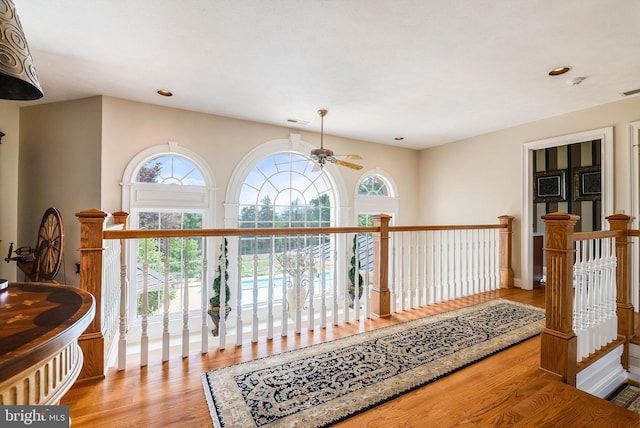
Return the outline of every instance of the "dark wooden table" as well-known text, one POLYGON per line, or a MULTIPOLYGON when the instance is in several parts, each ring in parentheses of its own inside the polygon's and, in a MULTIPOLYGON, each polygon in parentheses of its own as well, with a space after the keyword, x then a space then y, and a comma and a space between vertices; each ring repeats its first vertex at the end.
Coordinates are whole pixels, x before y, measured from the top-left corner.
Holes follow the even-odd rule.
POLYGON ((93 296, 84 290, 62 285, 43 283, 26 283, 17 282, 9 284, 8 288, 0 293, 0 404, 38 404, 44 400, 48 402, 50 396, 58 398, 63 394, 55 390, 59 385, 68 389, 76 379, 82 364, 82 354, 77 344, 77 340, 90 323, 95 315, 95 305, 93 296), (33 397, 36 402, 30 403, 23 402, 25 397, 33 397), (19 401, 14 403, 5 401, 19 401), (50 379, 53 374, 56 378, 50 379), (21 382, 25 385, 16 385, 21 382))

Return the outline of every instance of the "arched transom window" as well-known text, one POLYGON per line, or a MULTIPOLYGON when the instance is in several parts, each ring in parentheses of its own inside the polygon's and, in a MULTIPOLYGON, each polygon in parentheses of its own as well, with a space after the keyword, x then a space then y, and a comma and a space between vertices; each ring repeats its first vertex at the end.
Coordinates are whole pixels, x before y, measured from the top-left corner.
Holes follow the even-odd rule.
POLYGON ((239 228, 268 227, 327 227, 333 225, 332 200, 332 190, 330 184, 322 170, 314 170, 314 164, 305 157, 295 153, 278 153, 262 160, 249 172, 241 188, 239 204, 239 228))
POLYGON ((373 196, 389 196, 388 188, 384 181, 377 177, 372 175, 369 175, 362 180, 359 186, 358 191, 358 195, 373 196))
POLYGON ((394 223, 398 208, 398 202, 396 196, 396 190, 389 175, 380 170, 376 170, 368 173, 364 174, 358 185, 355 200, 355 205, 356 221, 358 226, 366 227, 373 225, 372 215, 377 214, 384 213, 392 215, 394 223))
POLYGON ((136 175, 136 183, 152 183, 167 184, 188 185, 201 186, 205 185, 205 180, 199 168, 191 161, 185 158, 173 155, 161 155, 151 159, 141 166, 136 175))

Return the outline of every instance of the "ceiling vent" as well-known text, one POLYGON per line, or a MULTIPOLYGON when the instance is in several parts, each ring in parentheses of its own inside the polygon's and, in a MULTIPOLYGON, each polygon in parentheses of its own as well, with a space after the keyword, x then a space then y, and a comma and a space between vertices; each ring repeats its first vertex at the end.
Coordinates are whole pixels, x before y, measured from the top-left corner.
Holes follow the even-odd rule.
POLYGON ((640 93, 640 88, 635 90, 627 91, 622 93, 623 96, 628 96, 640 93))

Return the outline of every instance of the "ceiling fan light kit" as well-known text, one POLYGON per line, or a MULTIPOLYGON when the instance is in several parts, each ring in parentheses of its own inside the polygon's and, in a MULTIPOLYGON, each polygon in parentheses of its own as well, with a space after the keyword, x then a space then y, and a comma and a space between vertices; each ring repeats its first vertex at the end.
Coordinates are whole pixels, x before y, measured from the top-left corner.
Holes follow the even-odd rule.
POLYGON ((358 155, 335 155, 333 151, 324 147, 323 137, 324 135, 324 118, 329 111, 325 109, 321 109, 317 111, 321 118, 321 131, 320 140, 321 144, 319 148, 311 150, 310 157, 316 164, 314 170, 322 169, 327 162, 332 163, 357 170, 364 168, 360 165, 340 159, 338 158, 349 159, 363 159, 358 155))

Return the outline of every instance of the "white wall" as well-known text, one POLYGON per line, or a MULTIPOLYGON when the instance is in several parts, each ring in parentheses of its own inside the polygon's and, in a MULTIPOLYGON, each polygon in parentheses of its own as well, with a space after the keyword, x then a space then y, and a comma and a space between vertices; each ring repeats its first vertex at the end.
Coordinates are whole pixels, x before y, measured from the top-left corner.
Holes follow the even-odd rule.
POLYGON ((65 232, 64 264, 56 278, 58 282, 77 286, 80 278, 75 273, 75 265, 79 260, 80 228, 75 214, 80 211, 100 207, 101 101, 100 96, 85 99, 25 107, 20 110, 20 154, 18 239, 21 245, 35 245, 39 226, 45 210, 50 207, 57 207, 62 215, 65 232))
MULTIPOLYGON (((127 163, 142 150, 171 141, 197 153, 209 162, 218 186, 216 219, 218 228, 223 226, 225 192, 233 170, 248 151, 268 141, 287 138, 291 132, 300 134, 303 141, 317 146, 320 138, 316 133, 129 101, 110 97, 95 97, 89 99, 22 108, 20 115, 20 201, 19 240, 21 244, 33 238, 44 208, 63 204, 67 237, 67 255, 78 247, 76 211, 92 208, 113 212, 121 209, 121 179, 127 163)), ((447 224, 496 223, 498 215, 515 215, 513 268, 517 279, 520 275, 520 220, 522 216, 522 143, 614 125, 615 188, 614 207, 616 212, 630 212, 630 176, 628 123, 640 119, 640 97, 636 96, 613 103, 504 130, 417 152, 412 150, 325 135, 325 144, 337 153, 362 154, 365 171, 379 167, 392 176, 399 189, 400 219, 396 224, 447 224)), ((361 172, 340 167, 340 172, 352 199, 361 172)), ((75 253, 67 265, 68 276, 77 258, 75 253)))
POLYGON ((2 201, 2 208, 0 212, 0 262, 0 278, 16 281, 16 263, 5 263, 3 258, 7 256, 10 243, 14 242, 17 246, 18 200, 18 170, 19 148, 19 108, 16 103, 8 101, 0 101, 0 130, 6 134, 2 139, 0 146, 0 201, 2 201))
MULTIPOLYGON (((109 212, 121 209, 120 186, 123 173, 129 161, 139 152, 155 145, 165 145, 169 140, 197 153, 208 162, 218 184, 216 217, 217 227, 224 227, 224 203, 230 177, 240 161, 249 151, 262 144, 276 139, 287 139, 290 133, 300 134, 302 140, 315 146, 319 145, 319 135, 301 130, 269 125, 141 103, 104 96, 103 101, 102 172, 102 209, 109 212)), ((363 160, 358 162, 367 170, 378 166, 392 175, 399 189, 402 224, 411 224, 416 220, 417 204, 415 197, 417 189, 417 152, 413 150, 325 135, 325 145, 338 153, 354 153, 362 155, 363 160)), ((352 201, 361 172, 347 168, 338 167, 349 193, 348 199, 352 201)))
POLYGON ((631 213, 630 186, 630 148, 629 123, 640 119, 640 95, 616 102, 503 130, 496 132, 421 151, 419 157, 419 222, 430 224, 493 223, 500 214, 515 215, 513 264, 515 277, 520 279, 521 263, 520 259, 521 241, 520 232, 522 213, 522 147, 523 143, 610 126, 614 126, 614 212, 631 213))

